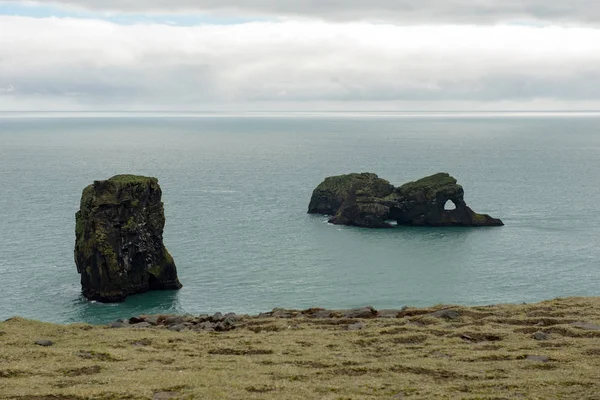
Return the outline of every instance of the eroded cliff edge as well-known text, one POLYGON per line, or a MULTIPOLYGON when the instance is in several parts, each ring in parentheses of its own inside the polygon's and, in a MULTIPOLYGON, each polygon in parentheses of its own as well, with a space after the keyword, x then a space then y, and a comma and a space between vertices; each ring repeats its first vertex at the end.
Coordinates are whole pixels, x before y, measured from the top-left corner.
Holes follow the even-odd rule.
POLYGON ((374 228, 383 228, 390 227, 390 221, 395 221, 400 225, 429 226, 504 226, 502 221, 485 214, 477 214, 464 202, 464 191, 455 178, 446 173, 440 173, 395 187, 385 180, 372 173, 354 173, 326 178, 314 191, 309 206, 308 213, 328 215, 332 216, 329 221, 334 224, 374 228), (453 209, 446 209, 448 202, 453 203, 453 209))
POLYGON ((129 295, 152 290, 176 290, 182 287, 177 276, 177 271, 173 259, 163 244, 163 232, 165 220, 161 189, 156 178, 130 175, 119 175, 103 181, 96 181, 83 190, 80 209, 76 214, 76 229, 75 260, 78 271, 81 275, 82 293, 87 299, 105 302, 121 302, 129 295))

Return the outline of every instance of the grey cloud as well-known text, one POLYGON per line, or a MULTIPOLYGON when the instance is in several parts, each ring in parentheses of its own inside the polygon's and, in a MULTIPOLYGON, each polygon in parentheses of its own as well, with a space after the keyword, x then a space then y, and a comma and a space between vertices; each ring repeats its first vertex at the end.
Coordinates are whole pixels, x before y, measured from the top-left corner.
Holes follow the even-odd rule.
POLYGON ((510 20, 535 20, 565 23, 575 22, 594 23, 600 21, 600 3, 596 0, 573 0, 567 1, 547 0, 368 0, 186 0, 55 0, 52 3, 95 10, 137 13, 223 12, 240 17, 267 15, 298 16, 341 21, 362 20, 396 21, 404 23, 492 23, 510 20))
POLYGON ((20 101, 51 109, 61 102, 107 109, 135 104, 149 108, 197 109, 206 107, 223 108, 232 103, 242 103, 252 110, 256 104, 319 104, 323 102, 353 104, 397 102, 440 103, 530 102, 539 99, 552 99, 565 102, 600 101, 600 30, 590 29, 499 27, 406 27, 359 24, 346 25, 312 22, 257 23, 232 26, 171 27, 156 25, 121 26, 101 21, 65 19, 41 19, 0 16, 0 88, 12 88, 0 91, 0 108, 11 108, 20 101))

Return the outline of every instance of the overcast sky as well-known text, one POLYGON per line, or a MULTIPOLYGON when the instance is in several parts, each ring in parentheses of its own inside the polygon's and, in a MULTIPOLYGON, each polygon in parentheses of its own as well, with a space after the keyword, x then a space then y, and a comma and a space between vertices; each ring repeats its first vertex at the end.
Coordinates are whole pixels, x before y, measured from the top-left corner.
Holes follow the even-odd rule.
POLYGON ((414 110, 600 110, 600 2, 583 0, 418 0, 127 0, 66 0, 54 2, 0 1, 0 110, 414 110))

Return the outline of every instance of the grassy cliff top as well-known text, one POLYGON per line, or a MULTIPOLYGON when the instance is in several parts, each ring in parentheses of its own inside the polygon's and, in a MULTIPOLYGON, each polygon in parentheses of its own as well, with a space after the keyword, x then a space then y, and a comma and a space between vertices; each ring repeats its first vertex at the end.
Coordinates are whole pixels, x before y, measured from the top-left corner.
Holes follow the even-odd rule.
POLYGON ((125 174, 121 175, 117 175, 110 178, 107 181, 118 184, 127 185, 138 184, 157 183, 158 179, 154 177, 150 177, 135 175, 130 175, 125 174))
MULTIPOLYGON (((317 187, 317 190, 338 193, 347 191, 350 187, 373 186, 379 189, 384 186, 386 190, 391 186, 389 182, 372 173, 352 173, 350 174, 328 177, 317 187)), ((398 191, 405 194, 424 193, 433 193, 443 190, 450 190, 461 189, 461 186, 457 184, 457 180, 447 173, 441 172, 415 181, 406 183, 399 187, 398 191)))
POLYGON ((150 177, 134 175, 117 175, 105 180, 99 180, 87 186, 83 190, 80 205, 81 210, 89 209, 95 205, 102 204, 113 204, 118 202, 116 195, 124 189, 142 186, 150 186, 154 188, 158 188, 158 179, 154 177, 150 177))
POLYGON ((413 182, 409 182, 401 186, 400 186, 399 190, 407 192, 424 191, 424 192, 431 191, 435 191, 443 189, 450 187, 457 186, 457 180, 451 176, 447 173, 439 173, 423 178, 413 182))
POLYGON ((347 328, 357 320, 296 318, 292 319, 249 318, 243 327, 226 333, 178 332, 153 328, 131 328, 117 329, 79 324, 63 326, 16 318, 0 324, 0 399, 43 400, 120 399, 503 399, 586 399, 597 398, 600 354, 600 298, 568 298, 527 305, 501 305, 481 307, 450 307, 454 312, 441 319, 430 314, 449 307, 405 310, 403 318, 362 320, 365 329, 352 331, 347 328), (42 348, 33 342, 42 339, 52 340, 54 345, 42 348))
POLYGON ((327 190, 333 192, 346 191, 354 185, 362 183, 366 183, 374 180, 379 179, 377 175, 372 173, 352 173, 348 174, 328 177, 319 185, 317 189, 322 190, 327 190))
POLYGON ((394 188, 387 180, 380 178, 375 174, 371 173, 352 173, 350 174, 328 177, 316 188, 315 192, 323 192, 337 195, 346 196, 353 190, 357 190, 357 194, 365 195, 375 197, 383 197, 392 193, 394 188))

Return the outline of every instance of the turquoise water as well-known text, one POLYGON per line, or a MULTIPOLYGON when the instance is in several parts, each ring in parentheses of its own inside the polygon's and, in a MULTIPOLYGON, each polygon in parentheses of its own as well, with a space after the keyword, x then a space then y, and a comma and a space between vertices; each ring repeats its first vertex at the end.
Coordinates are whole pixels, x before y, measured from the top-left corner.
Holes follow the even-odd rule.
POLYGON ((97 323, 136 314, 160 312, 197 313, 224 311, 256 313, 278 307, 301 308, 315 306, 338 308, 372 305, 377 308, 430 305, 440 303, 483 304, 506 302, 530 302, 561 296, 599 296, 600 188, 600 116, 361 116, 326 115, 174 117, 55 116, 50 119, 24 116, 0 118, 0 319, 15 315, 55 322, 85 321, 97 323), (163 189, 167 220, 164 239, 176 262, 184 288, 178 292, 158 292, 135 296, 118 305, 90 304, 80 297, 79 277, 73 261, 74 219, 81 193, 86 184, 123 172, 157 176, 163 189), (311 192, 327 175, 370 170, 398 185, 439 171, 449 171, 465 187, 467 203, 475 210, 504 219, 505 228, 462 229, 400 228, 380 231, 328 225, 325 217, 306 215, 311 192))

